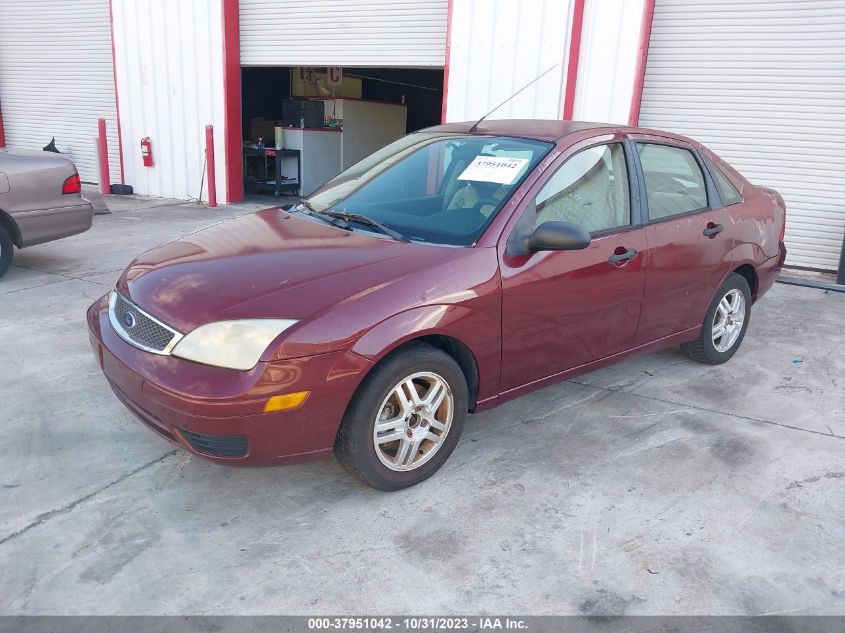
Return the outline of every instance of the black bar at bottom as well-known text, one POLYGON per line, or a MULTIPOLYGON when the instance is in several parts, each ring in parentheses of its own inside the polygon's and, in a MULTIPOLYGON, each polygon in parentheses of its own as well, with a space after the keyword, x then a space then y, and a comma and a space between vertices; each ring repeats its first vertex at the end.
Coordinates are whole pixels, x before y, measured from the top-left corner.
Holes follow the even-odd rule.
POLYGON ((437 633, 508 631, 519 633, 793 633, 829 633, 845 630, 845 616, 517 616, 511 615, 465 616, 358 616, 329 615, 325 616, 99 616, 0 616, 0 631, 14 633, 305 633, 336 631, 351 631, 357 633, 379 633, 386 631, 437 633))

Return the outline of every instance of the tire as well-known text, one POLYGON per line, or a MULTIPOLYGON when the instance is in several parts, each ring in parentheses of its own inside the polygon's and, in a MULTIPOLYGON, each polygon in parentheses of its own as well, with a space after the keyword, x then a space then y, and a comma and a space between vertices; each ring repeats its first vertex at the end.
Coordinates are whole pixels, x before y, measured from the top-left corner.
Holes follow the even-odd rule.
POLYGON ((458 443, 468 411, 468 390, 465 376, 456 361, 442 350, 424 343, 413 343, 387 357, 362 382, 347 408, 335 441, 334 451, 338 460, 348 472, 369 486, 382 491, 395 491, 420 483, 435 473, 446 461, 458 443), (375 427, 378 418, 382 428, 377 431, 375 427), (409 389, 412 384, 416 393, 411 395, 409 389))
POLYGON ((12 264, 13 256, 13 243, 10 235, 4 226, 0 225, 0 279, 6 273, 12 264))
POLYGON ((697 339, 681 346, 688 356, 698 362, 715 365, 728 361, 738 350, 744 338, 750 320, 751 294, 747 280, 739 274, 733 273, 723 283, 717 291, 705 315, 700 334, 697 339), (727 326, 722 328, 722 334, 717 337, 717 333, 725 322, 727 326), (719 309, 724 300, 724 307, 719 309), (742 321, 737 325, 740 316, 742 321))
POLYGON ((111 184, 110 187, 110 192, 115 195, 133 195, 133 188, 131 185, 117 184, 111 184))

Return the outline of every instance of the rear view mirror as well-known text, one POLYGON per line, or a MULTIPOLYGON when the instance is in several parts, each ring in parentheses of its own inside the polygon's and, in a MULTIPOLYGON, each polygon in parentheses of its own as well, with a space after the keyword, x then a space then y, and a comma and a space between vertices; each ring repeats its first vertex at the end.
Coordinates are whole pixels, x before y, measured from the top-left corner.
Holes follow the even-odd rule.
POLYGON ((539 225, 530 236, 527 244, 528 250, 535 251, 581 250, 588 247, 591 242, 591 235, 582 227, 572 223, 560 221, 548 221, 539 225))

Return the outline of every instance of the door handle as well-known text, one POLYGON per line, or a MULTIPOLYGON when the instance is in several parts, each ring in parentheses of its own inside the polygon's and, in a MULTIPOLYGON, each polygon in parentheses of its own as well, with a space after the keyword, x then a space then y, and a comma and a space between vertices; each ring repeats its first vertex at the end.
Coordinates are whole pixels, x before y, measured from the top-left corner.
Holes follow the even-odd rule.
MULTIPOLYGON (((623 252, 616 252, 607 259, 612 264, 618 264, 629 260, 634 258, 637 253, 636 249, 631 248, 623 252)), ((622 247, 621 247, 616 250, 620 251, 622 247)))
POLYGON ((722 224, 715 224, 711 222, 707 224, 707 227, 703 231, 703 235, 711 238, 718 234, 722 232, 724 228, 722 224))

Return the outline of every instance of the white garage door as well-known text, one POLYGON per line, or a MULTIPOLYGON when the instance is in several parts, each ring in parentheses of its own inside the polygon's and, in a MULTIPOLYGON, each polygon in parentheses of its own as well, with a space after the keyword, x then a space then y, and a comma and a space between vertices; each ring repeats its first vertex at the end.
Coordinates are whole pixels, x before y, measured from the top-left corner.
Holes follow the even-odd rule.
POLYGON ((787 232, 788 264, 823 269, 837 269, 845 226, 845 0, 802 0, 798 3, 779 0, 657 0, 647 63, 640 124, 680 132, 701 141, 741 171, 751 182, 775 187, 786 199, 788 210, 787 232))
POLYGON ((106 118, 109 135, 110 175, 113 182, 118 182, 120 173, 108 0, 79 0, 69 3, 65 0, 0 0, 0 102, 7 146, 41 150, 54 136, 59 149, 68 149, 84 182, 95 182, 99 180, 94 141, 97 134, 97 118, 106 118))
POLYGON ((444 66, 448 0, 322 0, 318 3, 307 0, 240 0, 241 64, 246 65, 304 66, 435 67, 444 66))

